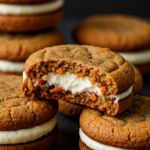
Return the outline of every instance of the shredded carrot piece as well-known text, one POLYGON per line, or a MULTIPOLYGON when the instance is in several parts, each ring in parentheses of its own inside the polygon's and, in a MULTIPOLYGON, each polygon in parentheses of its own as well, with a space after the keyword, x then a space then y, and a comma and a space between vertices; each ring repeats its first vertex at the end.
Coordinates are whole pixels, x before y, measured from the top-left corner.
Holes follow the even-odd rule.
POLYGON ((6 99, 5 101, 7 101, 6 99))
POLYGON ((121 127, 117 127, 118 129, 123 130, 123 128, 121 127))
POLYGON ((105 94, 107 90, 105 86, 104 85, 101 89, 101 93, 104 94, 105 94))
POLYGON ((96 101, 97 99, 96 95, 93 93, 89 96, 94 100, 92 101, 96 101))
POLYGON ((96 81, 96 78, 93 78, 90 80, 95 81, 96 81))
POLYGON ((140 126, 144 128, 144 127, 148 127, 147 126, 146 124, 139 124, 136 126, 140 126))
POLYGON ((43 72, 40 72, 41 75, 43 75, 43 72))
POLYGON ((37 85, 39 86, 45 82, 46 81, 42 79, 38 81, 37 85))
POLYGON ((102 116, 105 117, 107 117, 107 115, 102 116))
POLYGON ((66 48, 66 46, 61 46, 61 48, 66 48))
POLYGON ((53 64, 52 63, 48 63, 49 66, 53 66, 53 64))
POLYGON ((83 97, 83 95, 81 94, 79 94, 82 99, 83 97))
POLYGON ((92 104, 91 106, 92 108, 96 108, 95 104, 92 104))
POLYGON ((104 48, 103 50, 95 53, 95 54, 99 54, 104 52, 109 51, 109 48, 104 48))
POLYGON ((63 90, 63 88, 59 87, 55 87, 57 88, 52 89, 51 92, 59 92, 63 90))
POLYGON ((68 55, 67 54, 63 54, 63 56, 68 57, 68 55))
POLYGON ((83 76, 81 73, 78 75, 77 74, 77 78, 79 78, 83 76))
POLYGON ((9 110, 9 108, 7 107, 4 109, 9 110))
POLYGON ((39 74, 38 72, 37 77, 40 77, 40 73, 39 74))
POLYGON ((24 106, 19 106, 21 108, 24 106))
POLYGON ((108 106, 107 102, 106 104, 105 102, 104 107, 107 108, 108 106))
POLYGON ((33 86, 30 82, 28 86, 29 89, 33 88, 33 86))
POLYGON ((123 69, 124 68, 120 68, 121 72, 123 69))
POLYGON ((140 109, 140 111, 143 111, 143 105, 140 109))
POLYGON ((93 75, 97 75, 97 73, 94 69, 93 71, 93 75))
POLYGON ((72 96, 70 95, 66 97, 70 98, 72 96))
POLYGON ((18 102, 22 102, 20 100, 16 100, 18 102))
POLYGON ((103 121, 103 120, 98 118, 97 118, 92 121, 104 122, 103 121))
POLYGON ((63 70, 60 68, 55 71, 59 73, 59 74, 63 74, 63 70))

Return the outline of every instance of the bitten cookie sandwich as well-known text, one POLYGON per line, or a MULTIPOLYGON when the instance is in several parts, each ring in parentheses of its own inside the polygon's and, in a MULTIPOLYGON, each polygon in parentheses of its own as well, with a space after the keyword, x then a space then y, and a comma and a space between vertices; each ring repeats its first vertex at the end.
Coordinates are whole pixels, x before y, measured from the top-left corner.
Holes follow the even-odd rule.
POLYGON ((11 149, 15 150, 26 149, 46 150, 53 143, 57 136, 57 124, 56 126, 57 118, 56 114, 58 107, 58 102, 55 100, 50 100, 48 101, 44 99, 38 99, 24 98, 20 90, 20 83, 21 77, 17 76, 2 76, 0 79, 0 86, 1 84, 0 91, 0 121, 1 119, 0 126, 0 149, 7 149, 11 150, 11 149))
POLYGON ((62 0, 49 0, 51 1, 46 0, 42 1, 43 0, 26 0, 28 1, 22 0, 6 0, 5 4, 4 5, 4 0, 1 0, 0 3, 0 31, 15 32, 20 32, 37 31, 49 28, 55 25, 62 19, 63 15, 63 9, 62 9, 64 1, 62 0), (24 3, 24 5, 21 4, 24 3), (36 5, 35 3, 36 1, 36 5))
POLYGON ((61 45, 43 49, 31 55, 27 60, 25 64, 25 70, 23 74, 23 82, 21 88, 22 92, 25 97, 36 97, 50 99, 59 99, 66 100, 71 102, 89 106, 93 108, 97 108, 102 111, 105 111, 109 114, 114 115, 118 114, 122 112, 129 107, 132 101, 133 95, 132 89, 132 85, 134 81, 134 71, 132 67, 124 58, 107 48, 103 48, 91 46, 65 45, 61 45))
POLYGON ((51 46, 62 44, 64 43, 64 38, 61 32, 58 30, 54 28, 52 29, 46 30, 42 32, 36 32, 24 34, 14 33, 8 33, 0 32, 0 75, 9 74, 19 74, 21 75, 24 69, 24 63, 27 58, 33 53, 39 50, 40 49, 51 46))
POLYGON ((96 16, 92 16, 87 18, 82 21, 74 28, 73 33, 74 40, 79 44, 94 45, 94 46, 107 47, 123 56, 126 60, 133 64, 137 66, 143 74, 147 74, 150 73, 150 23, 147 21, 140 19, 136 17, 121 15, 98 15, 96 16))
POLYGON ((80 137, 79 144, 80 150, 123 150, 127 150, 131 149, 146 150, 150 149, 150 144, 149 140, 150 136, 150 124, 149 120, 150 116, 150 97, 139 96, 135 96, 133 102, 129 108, 121 114, 117 116, 113 117, 94 109, 89 108, 85 108, 82 113, 80 117, 80 127, 79 131, 80 137))

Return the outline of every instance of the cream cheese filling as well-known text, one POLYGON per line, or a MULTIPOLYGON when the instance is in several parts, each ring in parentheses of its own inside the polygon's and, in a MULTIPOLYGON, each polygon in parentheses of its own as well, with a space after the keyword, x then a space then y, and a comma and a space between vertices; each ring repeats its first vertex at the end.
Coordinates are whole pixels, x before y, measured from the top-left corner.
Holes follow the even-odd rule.
MULTIPOLYGON (((81 93, 86 92, 88 94, 92 93, 96 93, 98 95, 103 97, 104 96, 101 92, 101 88, 98 87, 97 84, 92 84, 88 78, 89 77, 85 77, 84 80, 81 76, 81 78, 77 78, 77 75, 73 74, 68 73, 70 72, 66 72, 62 74, 56 74, 50 73, 47 75, 45 75, 41 78, 46 81, 47 81, 50 86, 53 85, 57 87, 61 87, 65 90, 67 91, 71 91, 73 93, 71 94, 76 94, 77 92, 81 93)), ((132 92, 133 87, 131 86, 128 90, 120 94, 116 95, 109 95, 109 97, 114 97, 116 99, 115 102, 116 103, 118 103, 118 101, 123 99, 130 95, 132 92)), ((23 82, 25 81, 26 77, 26 75, 24 71, 23 73, 23 82)), ((37 85, 38 81, 35 83, 35 87, 37 85)))
POLYGON ((63 6, 64 2, 64 0, 55 0, 57 1, 53 1, 41 4, 27 5, 7 4, 2 4, 1 2, 0 7, 0 14, 7 15, 30 15, 41 14, 55 11, 56 10, 57 10, 63 6))
POLYGON ((24 69, 24 62, 14 62, 10 61, 0 60, 0 71, 4 72, 17 73, 22 73, 24 69))
POLYGON ((80 138, 83 143, 87 146, 93 150, 132 150, 130 149, 124 149, 111 146, 105 145, 93 140, 86 135, 84 133, 80 127, 79 132, 80 138))
POLYGON ((22 129, 14 131, 0 131, 0 144, 13 144, 24 143, 37 140, 38 139, 45 135, 46 135, 51 132, 54 128, 56 124, 57 120, 57 115, 56 115, 51 119, 49 121, 37 126, 25 129, 22 129))
POLYGON ((150 49, 146 49, 148 50, 144 50, 136 52, 120 52, 119 54, 122 56, 128 61, 132 64, 137 65, 143 65, 149 63, 150 63, 150 49))

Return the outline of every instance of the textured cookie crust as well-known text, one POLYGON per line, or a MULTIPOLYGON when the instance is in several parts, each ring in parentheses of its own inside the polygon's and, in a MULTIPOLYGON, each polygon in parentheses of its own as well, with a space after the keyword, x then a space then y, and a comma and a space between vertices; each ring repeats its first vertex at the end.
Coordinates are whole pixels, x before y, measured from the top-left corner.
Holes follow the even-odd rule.
POLYGON ((86 146, 81 140, 80 138, 79 140, 79 146, 80 150, 92 150, 92 149, 86 146))
POLYGON ((82 129, 83 132, 89 137, 97 142, 112 146, 131 149, 133 148, 137 149, 144 148, 150 148, 150 140, 149 142, 150 134, 150 119, 149 121, 150 115, 150 97, 139 96, 135 96, 132 104, 126 111, 121 114, 117 116, 113 117, 110 116, 100 112, 100 111, 89 108, 85 108, 81 114, 80 119, 80 125, 82 129))
POLYGON ((133 65, 131 66, 134 68, 135 76, 135 80, 133 84, 133 91, 134 95, 138 94, 141 90, 143 86, 143 78, 141 73, 138 68, 133 65))
POLYGON ((141 72, 143 75, 147 75, 150 74, 150 62, 149 64, 138 66, 137 67, 141 72))
POLYGON ((81 113, 85 107, 85 106, 80 105, 76 104, 74 104, 68 101, 62 100, 59 99, 58 101, 59 105, 59 109, 58 110, 62 113, 68 116, 75 118, 79 118, 79 117, 81 113))
POLYGON ((1 32, 0 35, 0 46, 1 44, 0 51, 0 59, 4 60, 15 61, 24 61, 33 53, 37 51, 46 47, 53 46, 57 45, 64 44, 64 38, 61 32, 58 30, 54 28, 52 29, 46 30, 41 32, 37 32, 20 34, 12 33, 5 33, 1 32), (13 52, 12 50, 13 48, 13 52))
POLYGON ((0 131, 9 131, 23 129, 32 127, 46 122, 52 118, 56 113, 58 108, 58 102, 54 100, 46 101, 48 100, 41 99, 43 100, 36 99, 24 98, 21 93, 20 89, 20 85, 21 77, 17 76, 1 76, 0 79, 0 131))
POLYGON ((35 4, 47 2, 51 1, 55 1, 53 0, 0 0, 0 3, 13 4, 35 4))
POLYGON ((133 51, 142 50, 146 49, 150 47, 150 23, 144 20, 135 17, 122 15, 116 15, 102 15, 92 16, 87 18, 78 24, 75 28, 73 32, 73 36, 76 42, 80 44, 92 45, 96 46, 105 47, 109 47, 111 50, 120 52, 125 51, 133 51))
POLYGON ((54 26, 56 24, 62 19, 63 15, 63 11, 64 10, 60 9, 56 11, 55 12, 38 15, 30 15, 26 16, 22 15, 23 16, 16 15, 18 16, 6 15, 0 15, 0 31, 15 32, 22 32, 37 31, 45 29, 47 29, 54 26))
POLYGON ((56 126, 53 131, 46 135, 47 136, 42 137, 39 139, 35 141, 30 142, 22 144, 16 144, 12 145, 14 144, 6 145, 0 145, 0 150, 45 150, 54 143, 55 140, 57 136, 58 131, 58 127, 56 126))

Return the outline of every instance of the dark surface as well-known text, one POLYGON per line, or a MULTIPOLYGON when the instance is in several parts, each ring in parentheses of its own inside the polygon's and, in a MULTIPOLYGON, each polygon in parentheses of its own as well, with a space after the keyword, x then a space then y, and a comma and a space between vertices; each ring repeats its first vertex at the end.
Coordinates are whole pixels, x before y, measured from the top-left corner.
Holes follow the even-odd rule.
MULTIPOLYGON (((58 137, 54 144, 51 148, 48 149, 52 150, 79 150, 78 144, 79 136, 79 124, 78 119, 73 119, 62 114, 58 112, 58 122, 57 122, 59 130, 58 135, 58 137)), ((72 44, 73 42, 72 38, 71 37, 71 32, 72 28, 76 25, 76 23, 82 19, 83 18, 65 18, 57 27, 62 31, 64 35, 66 40, 66 44, 72 44)), ((142 90, 139 95, 141 95, 150 96, 150 75, 145 77, 144 78, 144 86, 142 90)))

